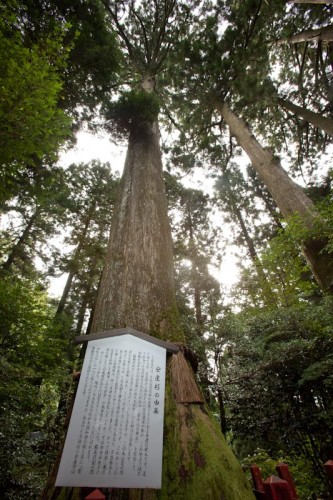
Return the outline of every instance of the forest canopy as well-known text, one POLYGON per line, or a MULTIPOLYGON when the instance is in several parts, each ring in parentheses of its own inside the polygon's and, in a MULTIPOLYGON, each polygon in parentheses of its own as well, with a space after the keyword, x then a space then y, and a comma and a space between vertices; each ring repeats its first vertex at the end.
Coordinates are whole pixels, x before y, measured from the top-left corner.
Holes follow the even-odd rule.
MULTIPOLYGON (((209 414, 244 470, 256 461, 267 476, 279 460, 289 463, 300 498, 331 498, 333 490, 322 465, 333 457, 333 377, 333 330, 332 323, 333 261, 332 147, 333 133, 333 7, 330 3, 247 0, 190 1, 6 0, 0 7, 0 342, 1 499, 35 499, 42 493, 49 499, 53 470, 65 430, 65 420, 78 381, 72 374, 80 371, 84 354, 73 342, 74 336, 88 334, 107 322, 124 325, 134 316, 148 333, 185 344, 209 414), (67 164, 65 152, 73 151, 82 131, 108 137, 115 147, 130 142, 122 181, 113 160, 103 164, 98 158, 67 164), (139 214, 143 219, 133 232, 139 239, 136 269, 130 271, 131 252, 123 256, 116 242, 127 246, 129 239, 117 214, 133 210, 123 225, 129 232, 139 214), (137 283, 119 276, 120 287, 106 288, 106 274, 116 272, 124 260, 129 272, 141 279, 140 261, 148 280, 137 283), (50 296, 50 283, 62 276, 63 288, 58 297, 50 296), (113 293, 113 305, 102 319, 101 301, 113 293), (139 148, 140 144, 153 144, 147 158, 139 148), (228 265, 231 261, 235 271, 229 286, 228 265), (152 261, 142 262, 148 247, 152 261), (162 220, 164 209, 168 211, 169 222, 162 220), (156 160, 160 139, 162 158, 156 160), (128 296, 125 305, 118 289, 128 296), (155 224, 153 237, 146 231, 155 224), (138 202, 128 209, 136 194, 138 202)), ((172 451, 166 426, 165 481, 170 483, 162 495, 175 495, 179 488, 193 493, 198 464, 175 467, 183 451, 172 451)), ((220 498, 206 467, 199 471, 212 486, 209 498, 220 498)), ((223 493, 232 500, 243 481, 236 482, 223 493)))

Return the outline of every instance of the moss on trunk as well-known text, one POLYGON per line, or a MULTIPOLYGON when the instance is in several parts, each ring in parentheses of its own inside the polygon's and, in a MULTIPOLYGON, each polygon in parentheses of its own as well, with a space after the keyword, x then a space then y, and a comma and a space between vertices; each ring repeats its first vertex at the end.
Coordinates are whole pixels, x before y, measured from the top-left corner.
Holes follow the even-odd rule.
POLYGON ((165 422, 165 430, 163 456, 163 478, 162 489, 155 497, 162 500, 169 498, 174 500, 197 499, 218 500, 216 499, 240 500, 253 499, 253 493, 243 474, 240 466, 226 442, 220 430, 219 425, 204 405, 198 404, 175 404, 170 386, 167 382, 166 393, 165 422))

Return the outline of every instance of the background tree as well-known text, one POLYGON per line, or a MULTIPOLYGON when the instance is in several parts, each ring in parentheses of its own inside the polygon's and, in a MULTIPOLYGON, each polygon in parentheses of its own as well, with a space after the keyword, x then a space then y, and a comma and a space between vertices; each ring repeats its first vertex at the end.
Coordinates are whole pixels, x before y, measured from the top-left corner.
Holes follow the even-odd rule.
POLYGON ((64 173, 62 169, 53 166, 49 167, 44 166, 35 171, 29 183, 16 199, 6 206, 6 215, 8 223, 12 218, 12 224, 4 225, 4 229, 1 233, 2 245, 3 270, 10 271, 26 276, 36 268, 35 261, 37 257, 46 264, 50 264, 50 256, 52 252, 52 238, 60 234, 61 225, 65 225, 65 221, 69 210, 68 197, 69 192, 67 187, 64 173))
POLYGON ((95 298, 97 285, 100 278, 110 225, 110 218, 112 213, 118 185, 118 179, 111 171, 110 164, 102 164, 97 161, 93 161, 89 164, 72 165, 65 171, 66 184, 70 193, 68 203, 71 208, 70 219, 71 233, 69 237, 65 238, 65 242, 74 248, 73 254, 62 259, 62 263, 58 263, 62 272, 68 272, 67 280, 57 308, 57 315, 62 314, 66 306, 77 316, 77 330, 80 330, 79 325, 83 323, 87 310, 92 308, 95 298))

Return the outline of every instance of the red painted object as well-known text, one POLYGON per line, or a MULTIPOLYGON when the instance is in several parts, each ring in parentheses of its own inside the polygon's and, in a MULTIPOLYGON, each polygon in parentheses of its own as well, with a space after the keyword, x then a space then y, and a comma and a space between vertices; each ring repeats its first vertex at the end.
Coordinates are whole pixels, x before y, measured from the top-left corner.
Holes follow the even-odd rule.
POLYGON ((250 466, 250 468, 251 474, 254 486, 254 489, 257 491, 264 492, 264 489, 263 482, 260 469, 257 464, 254 464, 250 466))
POLYGON ((329 479, 329 480, 333 486, 333 460, 328 460, 324 465, 325 470, 329 479))
POLYGON ((298 500, 298 496, 294 482, 291 473, 290 473, 288 465, 282 462, 281 462, 277 464, 276 469, 280 478, 286 481, 289 485, 292 497, 292 500, 298 500))
POLYGON ((106 496, 102 493, 101 493, 99 489, 95 489, 94 491, 87 496, 86 495, 85 500, 105 500, 106 498, 106 496))
POLYGON ((286 481, 276 476, 272 475, 263 482, 264 488, 266 495, 267 500, 293 500, 289 485, 286 481))

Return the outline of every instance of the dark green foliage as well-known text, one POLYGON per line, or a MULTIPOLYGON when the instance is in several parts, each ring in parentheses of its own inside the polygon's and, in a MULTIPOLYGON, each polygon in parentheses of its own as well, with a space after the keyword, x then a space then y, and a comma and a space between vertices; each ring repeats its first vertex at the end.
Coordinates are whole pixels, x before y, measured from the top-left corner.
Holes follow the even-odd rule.
POLYGON ((259 275, 255 266, 249 266, 242 271, 241 278, 234 290, 232 294, 237 303, 243 308, 245 313, 256 315, 258 312, 258 308, 263 306, 267 308, 286 307, 299 303, 300 300, 306 300, 313 295, 321 294, 310 273, 308 266, 300 254, 298 243, 285 230, 281 230, 278 236, 275 237, 266 244, 266 249, 260 253, 260 262, 265 274, 265 279, 259 275), (269 293, 267 293, 267 286, 269 286, 274 298, 273 303, 269 293))
POLYGON ((111 132, 113 136, 120 137, 126 137, 130 132, 135 130, 139 127, 141 123, 147 123, 151 124, 156 121, 159 113, 159 100, 155 93, 148 93, 143 90, 129 90, 131 91, 123 92, 117 101, 105 104, 103 113, 107 121, 106 128, 111 132))
POLYGON ((228 409, 227 418, 234 437, 233 445, 241 455, 254 452, 257 447, 263 448, 276 457, 282 449, 284 454, 302 457, 310 463, 316 474, 324 480, 322 465, 333 454, 333 428, 332 424, 333 410, 332 402, 333 390, 331 371, 333 354, 332 329, 332 299, 328 298, 315 306, 311 303, 303 302, 296 306, 269 312, 258 313, 254 318, 244 320, 240 314, 237 325, 226 344, 226 351, 228 355, 223 362, 225 395, 228 409))
POLYGON ((53 457, 52 453, 56 431, 54 424, 59 396, 59 388, 67 376, 67 371, 73 358, 73 349, 66 325, 54 322, 54 308, 48 303, 46 295, 41 286, 23 280, 12 278, 1 278, 0 295, 0 347, 1 351, 0 364, 0 420, 1 424, 0 483, 1 498, 35 499, 44 481, 53 457))
POLYGON ((0 203, 17 196, 24 187, 30 175, 44 164, 50 164, 58 159, 60 147, 68 145, 73 138, 73 132, 84 119, 91 119, 96 106, 102 102, 114 87, 120 54, 116 46, 114 34, 107 26, 103 9, 97 0, 70 2, 66 0, 58 2, 26 1, 19 2, 12 0, 0 7, 1 20, 0 25, 0 142, 1 146, 0 159, 1 172, 0 203))
POLYGON ((29 168, 33 168, 37 162, 56 159, 59 148, 71 135, 69 118, 58 106, 62 85, 59 71, 66 63, 67 51, 63 49, 62 45, 65 29, 60 26, 55 26, 53 31, 47 39, 40 40, 29 47, 25 46, 21 30, 17 28, 18 19, 2 6, 0 10, 1 17, 0 24, 0 86, 1 90, 0 103, 0 169, 1 173, 0 182, 0 202, 17 195, 29 168))
POLYGON ((67 63, 59 73, 63 85, 59 104, 61 108, 71 111, 77 119, 86 118, 92 118, 92 113, 97 104, 104 100, 106 94, 112 90, 115 83, 116 73, 119 69, 119 61, 120 55, 113 32, 106 23, 104 10, 99 1, 95 0, 61 0, 44 2, 43 0, 23 0, 14 4, 14 8, 19 18, 23 31, 25 44, 29 47, 38 41, 48 38, 57 26, 61 26, 66 29, 63 44, 65 49, 68 53, 67 63))
POLYGON ((21 180, 25 181, 15 202, 7 202, 3 207, 9 219, 12 219, 12 224, 8 224, 0 232, 1 265, 4 270, 19 274, 28 277, 30 272, 34 272, 35 266, 34 261, 37 255, 45 263, 50 264, 50 253, 52 246, 50 239, 60 234, 61 227, 67 220, 71 208, 69 202, 69 192, 64 171, 53 165, 40 165, 31 170, 27 170, 21 180))

